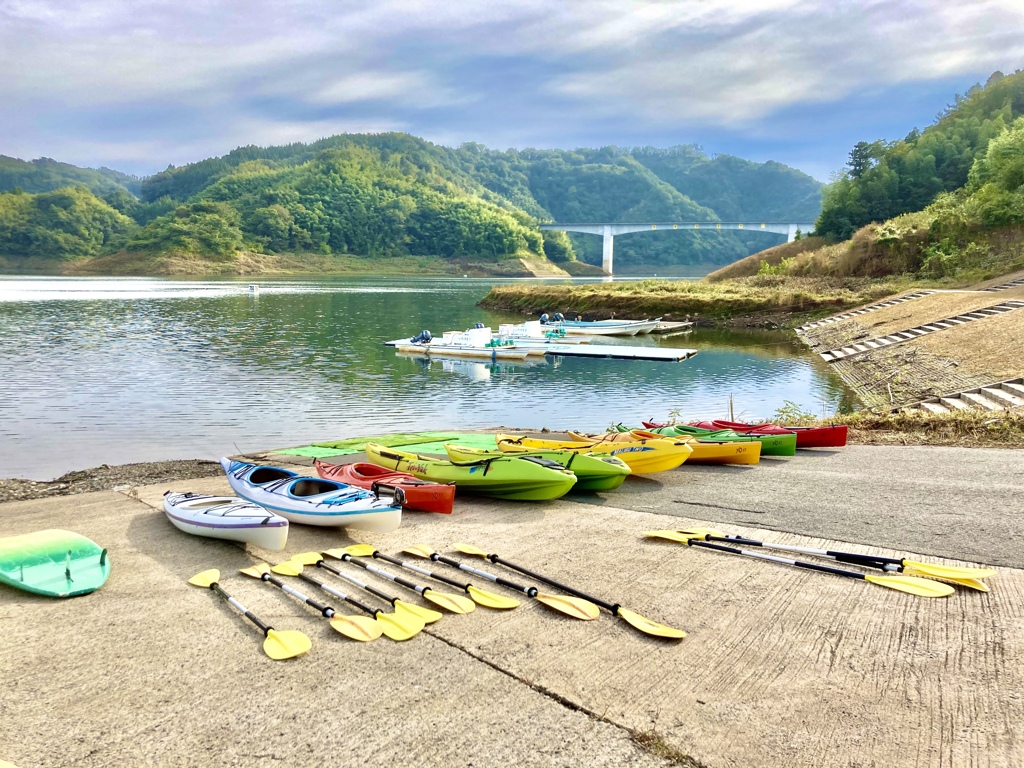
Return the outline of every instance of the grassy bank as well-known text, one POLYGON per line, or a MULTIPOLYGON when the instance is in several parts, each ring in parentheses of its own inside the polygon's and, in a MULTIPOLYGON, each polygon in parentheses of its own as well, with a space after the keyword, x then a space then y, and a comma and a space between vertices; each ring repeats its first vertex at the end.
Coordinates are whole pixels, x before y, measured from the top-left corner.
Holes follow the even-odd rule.
POLYGON ((756 275, 726 282, 712 283, 688 281, 650 280, 622 283, 594 283, 581 285, 531 286, 497 286, 480 303, 484 308, 533 314, 544 312, 581 313, 588 319, 616 316, 635 318, 661 316, 675 321, 689 315, 701 324, 766 324, 783 326, 805 318, 867 303, 904 290, 912 285, 910 281, 897 278, 890 279, 789 277, 773 275, 756 275))

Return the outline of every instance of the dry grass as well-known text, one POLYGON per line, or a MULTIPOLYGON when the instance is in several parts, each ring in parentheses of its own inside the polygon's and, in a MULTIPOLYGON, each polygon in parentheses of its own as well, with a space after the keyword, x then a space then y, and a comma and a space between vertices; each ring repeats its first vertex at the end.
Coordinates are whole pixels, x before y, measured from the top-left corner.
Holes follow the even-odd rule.
MULTIPOLYGON (((1020 300, 1024 299, 1024 288, 997 292, 973 292, 959 293, 941 292, 875 311, 857 318, 858 323, 873 336, 881 336, 979 309, 995 305, 1011 299, 1020 300)), ((956 333, 961 329, 955 329, 944 333, 956 333)))
POLYGON ((815 251, 827 245, 824 238, 814 237, 809 237, 799 240, 782 244, 757 253, 721 268, 707 275, 703 280, 714 283, 729 279, 758 275, 762 262, 766 262, 772 266, 777 266, 784 259, 794 258, 804 253, 815 251))
POLYGON ((835 418, 834 423, 847 423, 850 427, 850 444, 889 444, 1005 448, 1024 448, 1024 412, 1018 411, 997 412, 967 411, 944 414, 932 414, 914 411, 877 414, 866 411, 835 418))
POLYGON ((652 729, 644 731, 631 731, 631 740, 649 754, 667 761, 670 765, 679 766, 683 768, 708 768, 705 764, 686 754, 666 741, 663 736, 656 731, 652 729))
POLYGON ((1019 309, 952 329, 925 336, 910 343, 936 356, 956 360, 962 370, 986 377, 986 383, 1024 376, 1024 309, 1019 309))

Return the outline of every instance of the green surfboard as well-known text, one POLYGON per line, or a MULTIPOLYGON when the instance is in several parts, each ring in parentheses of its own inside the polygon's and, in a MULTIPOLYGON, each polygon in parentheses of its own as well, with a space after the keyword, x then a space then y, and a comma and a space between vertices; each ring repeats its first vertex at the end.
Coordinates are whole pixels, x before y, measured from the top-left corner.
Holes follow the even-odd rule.
POLYGON ((0 582, 33 593, 55 597, 71 597, 90 593, 101 587, 107 580, 110 569, 110 559, 106 550, 84 536, 66 530, 51 529, 0 539, 0 582))

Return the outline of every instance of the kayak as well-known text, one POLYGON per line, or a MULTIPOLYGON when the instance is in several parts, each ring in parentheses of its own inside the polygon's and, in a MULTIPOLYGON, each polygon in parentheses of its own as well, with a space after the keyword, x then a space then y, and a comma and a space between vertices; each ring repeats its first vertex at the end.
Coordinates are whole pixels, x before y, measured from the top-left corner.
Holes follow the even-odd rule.
POLYGON ((56 529, 50 529, 0 539, 0 582, 31 593, 62 598, 88 594, 100 588, 107 580, 110 570, 110 559, 106 550, 87 538, 71 531, 56 529))
MULTIPOLYGON (((555 462, 576 475, 577 481, 573 490, 578 491, 605 491, 617 489, 631 472, 630 468, 621 459, 608 455, 599 455, 561 450, 529 449, 523 448, 521 452, 514 453, 519 457, 528 456, 541 458, 555 462)), ((455 462, 466 462, 514 454, 510 451, 506 454, 497 448, 490 450, 473 448, 452 444, 444 444, 449 458, 455 462)))
MULTIPOLYGON (((716 442, 740 442, 754 440, 761 442, 761 456, 795 456, 796 444, 796 433, 789 433, 778 435, 769 435, 752 433, 748 434, 741 434, 729 429, 719 429, 711 430, 686 424, 650 428, 652 432, 669 437, 693 437, 703 441, 716 442)), ((646 427, 649 422, 643 422, 646 427)))
POLYGON ((243 542, 274 551, 283 549, 286 545, 288 533, 288 520, 246 500, 237 497, 217 496, 189 493, 176 493, 169 491, 164 494, 163 506, 166 516, 174 526, 186 533, 212 538, 243 542))
POLYGON ((796 448, 844 447, 847 443, 848 431, 848 425, 837 425, 810 427, 790 426, 782 426, 765 423, 754 425, 723 420, 714 420, 707 422, 694 422, 693 426, 716 429, 731 429, 741 434, 770 434, 774 435, 790 433, 796 433, 796 448))
POLYGON ((403 509, 448 514, 452 512, 455 493, 455 485, 435 483, 419 479, 409 473, 392 471, 372 463, 360 462, 350 464, 336 465, 314 460, 314 465, 320 477, 371 490, 380 487, 401 488, 404 494, 403 509))
POLYGON ((569 491, 577 481, 576 475, 554 462, 539 458, 502 456, 469 462, 454 462, 430 457, 368 442, 365 448, 367 458, 372 462, 386 468, 409 472, 420 479, 444 483, 454 483, 458 491, 501 499, 537 501, 559 498, 569 491))
POLYGON ((496 436, 499 449, 504 452, 520 452, 524 447, 529 449, 540 448, 573 451, 583 453, 596 453, 612 455, 620 459, 629 466, 632 474, 647 474, 670 470, 682 465, 692 453, 692 448, 686 443, 665 439, 637 439, 631 442, 615 443, 608 441, 559 441, 500 434, 496 436))
MULTIPOLYGON (((761 448, 760 441, 754 440, 735 442, 707 442, 692 438, 669 438, 687 443, 693 451, 685 463, 690 464, 739 464, 750 465, 759 463, 761 448)), ((627 442, 638 439, 665 439, 666 436, 647 430, 631 430, 623 433, 611 433, 605 437, 613 442, 627 442)), ((588 439, 586 435, 570 432, 570 436, 579 439, 588 439)))
POLYGON ((222 458, 221 462, 233 491, 244 499, 274 511, 292 522, 309 525, 349 527, 376 532, 390 532, 400 527, 402 491, 396 488, 392 494, 369 491, 322 478, 306 477, 282 468, 257 465, 222 458))

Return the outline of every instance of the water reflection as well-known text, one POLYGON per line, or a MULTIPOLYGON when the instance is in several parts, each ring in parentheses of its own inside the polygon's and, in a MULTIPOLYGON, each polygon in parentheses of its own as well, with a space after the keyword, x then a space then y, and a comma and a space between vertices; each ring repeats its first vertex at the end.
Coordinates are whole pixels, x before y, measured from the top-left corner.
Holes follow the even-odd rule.
POLYGON ((599 431, 613 421, 634 422, 679 408, 693 417, 724 415, 731 393, 741 415, 768 416, 789 399, 810 410, 833 409, 847 392, 825 364, 779 333, 742 334, 701 331, 670 339, 643 337, 630 343, 697 348, 701 353, 683 364, 580 359, 538 360, 536 365, 403 358, 380 342, 411 335, 426 327, 433 332, 522 319, 482 311, 475 305, 494 281, 451 279, 344 279, 261 281, 258 298, 248 292, 249 279, 230 281, 0 278, 0 474, 43 478, 90 465, 184 457, 215 457, 228 452, 261 450, 319 440, 394 430, 472 428, 498 425, 565 427, 599 431))

